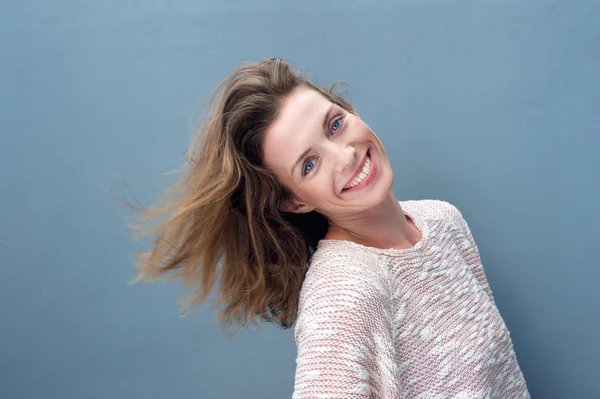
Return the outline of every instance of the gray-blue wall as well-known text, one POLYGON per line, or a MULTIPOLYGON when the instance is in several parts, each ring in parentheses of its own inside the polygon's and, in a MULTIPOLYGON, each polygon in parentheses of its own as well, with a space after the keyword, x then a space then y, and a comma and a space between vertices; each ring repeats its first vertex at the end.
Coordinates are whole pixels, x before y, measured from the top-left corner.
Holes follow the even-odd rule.
POLYGON ((198 113, 196 109, 216 82, 241 61, 276 56, 287 58, 319 83, 348 82, 356 109, 385 143, 396 173, 395 191, 399 199, 440 198, 456 204, 472 227, 498 305, 506 321, 533 398, 600 398, 600 233, 598 152, 600 148, 600 4, 596 1, 286 1, 273 0, 251 1, 31 1, 3 0, 0 9, 0 397, 8 399, 121 398, 283 398, 292 396, 296 352, 292 333, 269 326, 228 340, 213 322, 215 315, 208 308, 179 319, 179 283, 126 286, 134 276, 133 253, 147 249, 147 241, 133 241, 125 225, 132 212, 114 200, 121 195, 133 199, 115 176, 122 176, 146 206, 159 196, 161 187, 149 187, 141 179, 166 186, 175 176, 160 174, 179 167, 198 113))

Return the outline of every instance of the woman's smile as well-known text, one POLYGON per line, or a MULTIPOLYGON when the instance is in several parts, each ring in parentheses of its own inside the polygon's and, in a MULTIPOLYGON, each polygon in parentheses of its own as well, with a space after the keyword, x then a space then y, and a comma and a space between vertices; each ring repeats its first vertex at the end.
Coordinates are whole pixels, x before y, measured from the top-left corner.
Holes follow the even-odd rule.
POLYGON ((371 150, 369 149, 366 154, 360 168, 356 171, 351 180, 342 190, 342 193, 346 193, 353 192, 360 190, 370 184, 373 180, 376 175, 377 167, 375 163, 371 157, 371 150))

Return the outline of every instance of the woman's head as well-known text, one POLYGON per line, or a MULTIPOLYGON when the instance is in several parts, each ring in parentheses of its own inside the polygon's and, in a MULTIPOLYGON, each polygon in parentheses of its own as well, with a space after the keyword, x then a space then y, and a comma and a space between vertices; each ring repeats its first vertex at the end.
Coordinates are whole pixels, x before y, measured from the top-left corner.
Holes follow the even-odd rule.
POLYGON ((190 148, 191 157, 180 180, 170 188, 158 206, 143 210, 145 223, 163 215, 170 214, 158 227, 140 235, 157 235, 152 250, 139 255, 140 280, 183 277, 184 286, 194 288, 189 305, 201 305, 217 284, 217 305, 223 305, 221 316, 224 323, 246 324, 258 317, 289 328, 295 320, 299 294, 308 263, 317 243, 327 233, 328 217, 365 207, 377 199, 386 184, 390 187, 391 172, 379 140, 354 113, 350 104, 329 90, 319 88, 291 69, 288 63, 278 58, 240 66, 216 88, 208 117, 190 148), (343 190, 365 158, 368 149, 374 161, 381 160, 378 188, 372 191, 369 198, 360 198, 360 187, 347 191, 343 190), (295 162, 302 153, 299 163, 295 162))
POLYGON ((275 172, 279 181, 291 192, 292 198, 283 203, 283 209, 289 212, 304 213, 315 211, 325 216, 330 222, 354 216, 379 204, 389 192, 393 183, 393 173, 381 142, 348 104, 337 104, 310 87, 300 86, 287 95, 281 105, 276 119, 268 126, 263 142, 263 159, 268 168, 275 172))

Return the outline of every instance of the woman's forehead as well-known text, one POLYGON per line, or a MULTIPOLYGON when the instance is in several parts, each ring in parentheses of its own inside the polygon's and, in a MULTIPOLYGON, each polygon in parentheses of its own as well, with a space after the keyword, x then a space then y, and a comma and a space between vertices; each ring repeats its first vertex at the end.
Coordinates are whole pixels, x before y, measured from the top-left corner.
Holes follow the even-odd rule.
POLYGON ((282 107, 277 118, 267 130, 264 143, 265 159, 275 164, 291 164, 304 149, 309 147, 310 140, 322 130, 323 119, 332 103, 315 90, 307 88, 302 88, 295 91, 282 103, 282 107))
POLYGON ((292 92, 283 102, 277 119, 274 121, 273 126, 277 128, 287 128, 286 124, 297 122, 301 126, 306 126, 309 121, 305 118, 319 118, 331 103, 331 102, 318 92, 312 88, 301 87, 292 92))

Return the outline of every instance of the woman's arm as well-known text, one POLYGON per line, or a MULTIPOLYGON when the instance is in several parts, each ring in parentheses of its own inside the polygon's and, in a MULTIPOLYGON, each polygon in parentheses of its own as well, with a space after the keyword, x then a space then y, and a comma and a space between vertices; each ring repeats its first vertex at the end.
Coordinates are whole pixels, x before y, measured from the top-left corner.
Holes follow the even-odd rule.
POLYGON ((313 264, 304 284, 300 307, 300 314, 296 327, 296 341, 298 349, 294 399, 321 398, 354 398, 359 399, 400 398, 398 373, 392 332, 389 296, 378 272, 373 265, 360 264, 349 254, 326 260, 327 264, 313 264))
POLYGON ((464 218, 459 210, 453 205, 449 203, 446 203, 452 216, 453 221, 456 223, 463 234, 465 238, 465 242, 460 244, 465 255, 467 263, 471 268, 473 274, 483 289, 492 301, 495 303, 494 297, 485 273, 478 248, 467 222, 464 218))

